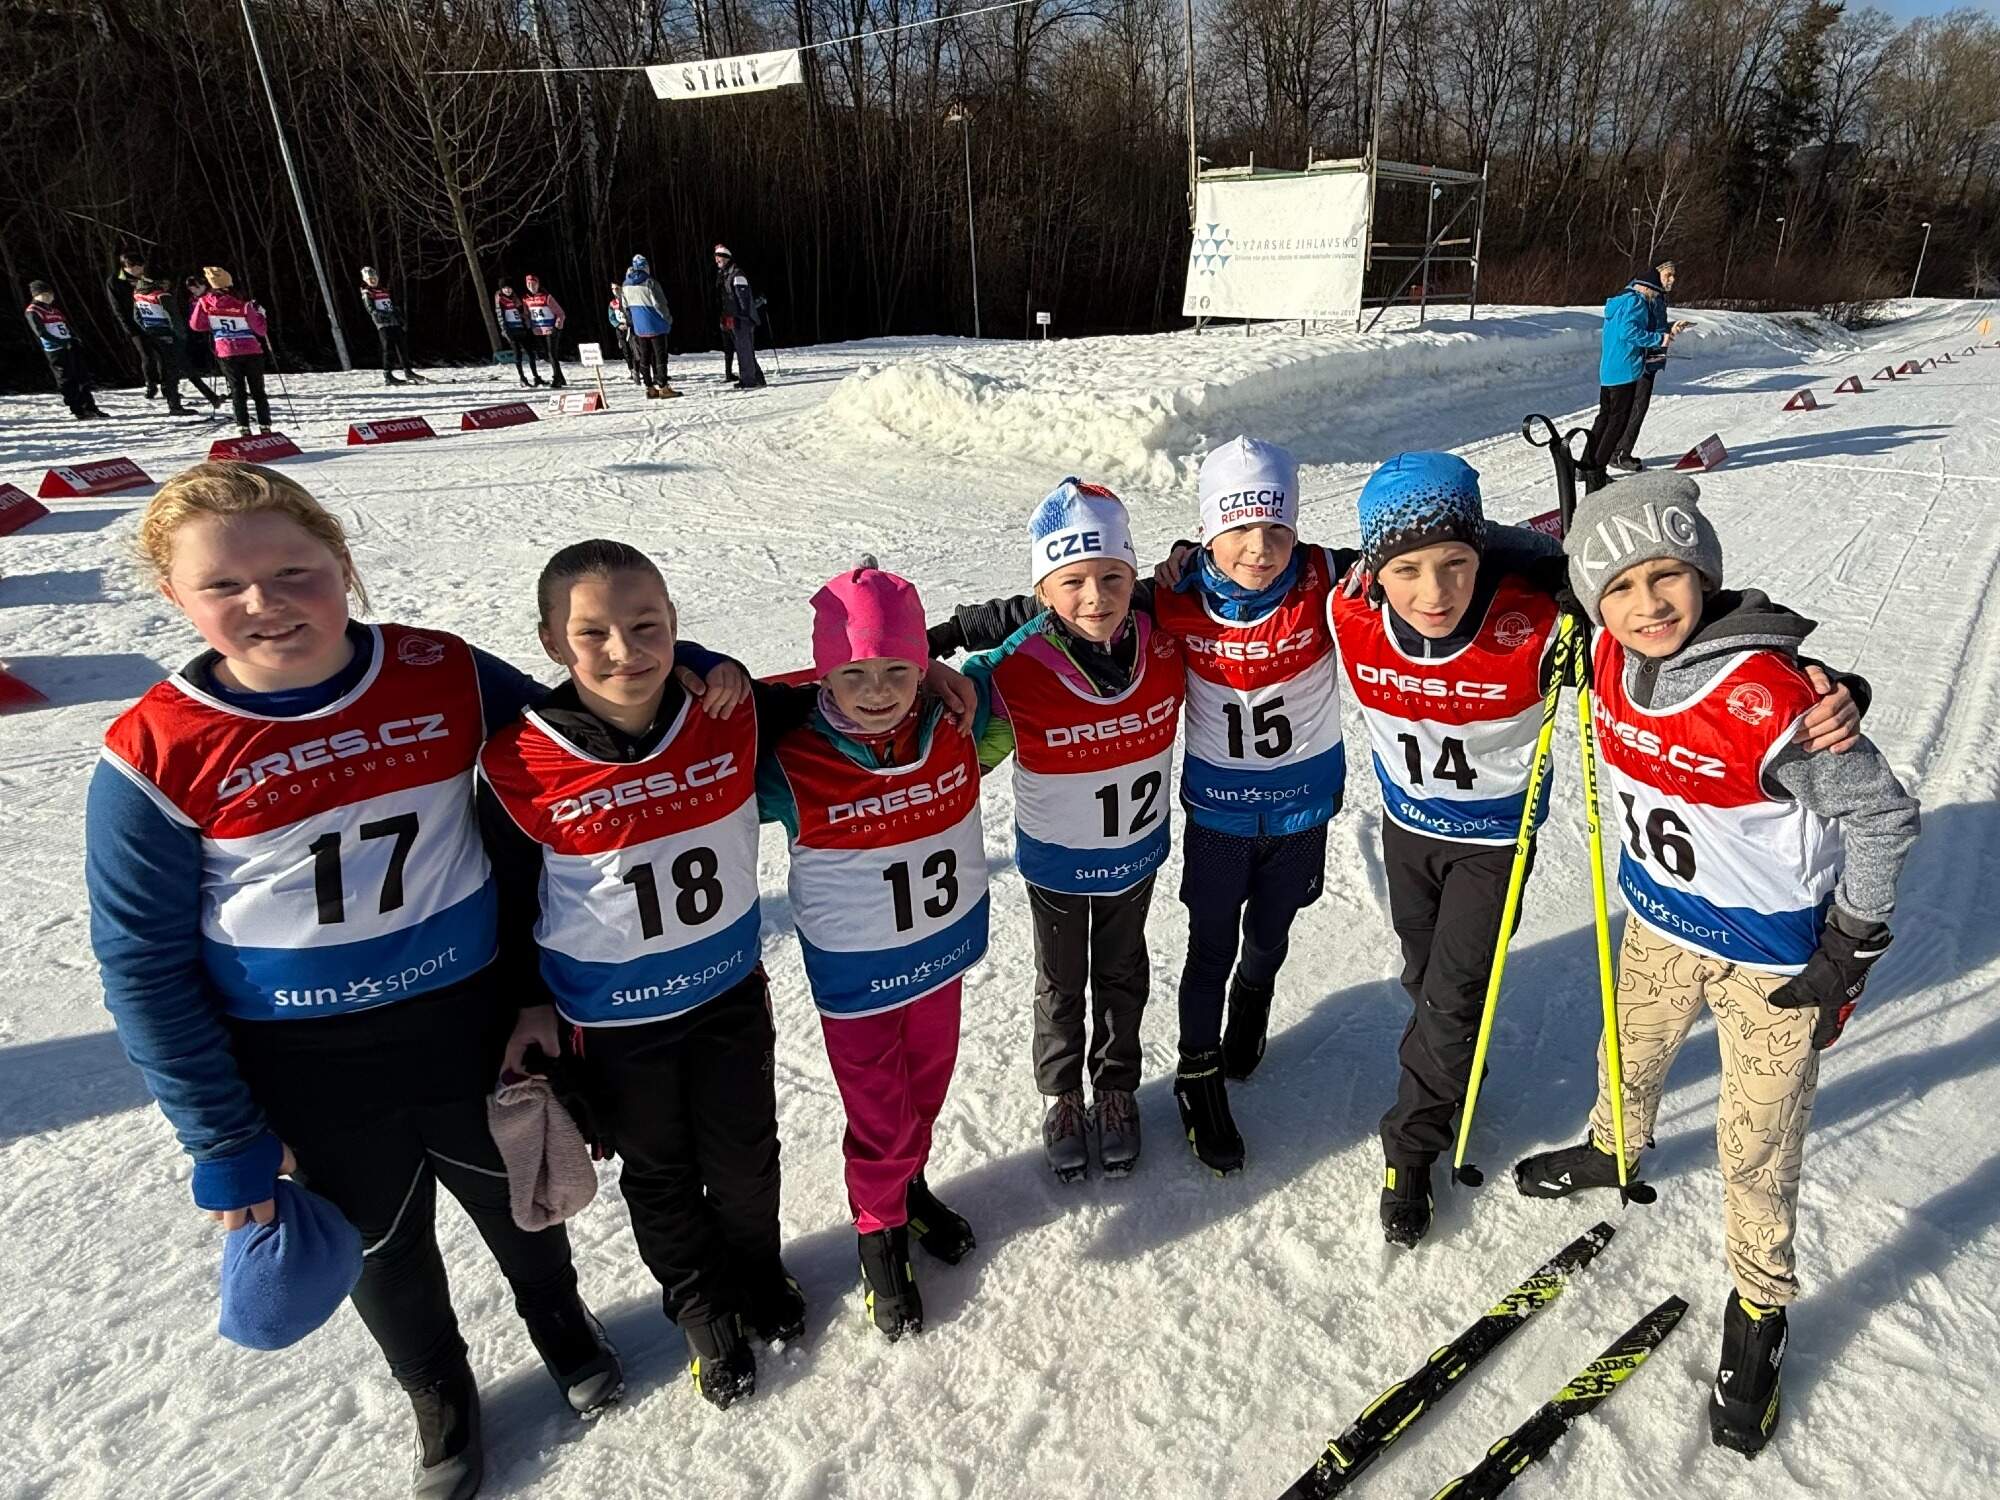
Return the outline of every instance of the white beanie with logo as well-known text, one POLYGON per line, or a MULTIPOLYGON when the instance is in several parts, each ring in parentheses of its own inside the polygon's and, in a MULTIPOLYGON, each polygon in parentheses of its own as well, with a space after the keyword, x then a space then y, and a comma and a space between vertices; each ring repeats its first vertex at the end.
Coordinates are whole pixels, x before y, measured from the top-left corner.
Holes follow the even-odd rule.
POLYGON ((1280 524, 1296 531, 1298 511, 1297 463, 1286 449, 1264 440, 1241 436, 1209 453, 1201 465, 1198 482, 1201 519, 1200 540, 1206 545, 1226 531, 1254 524, 1280 524))
POLYGON ((1038 505, 1030 520, 1030 579, 1032 588, 1048 575, 1072 563, 1095 560, 1124 562, 1138 573, 1137 558, 1125 505, 1113 491, 1084 482, 1072 476, 1067 478, 1038 505))

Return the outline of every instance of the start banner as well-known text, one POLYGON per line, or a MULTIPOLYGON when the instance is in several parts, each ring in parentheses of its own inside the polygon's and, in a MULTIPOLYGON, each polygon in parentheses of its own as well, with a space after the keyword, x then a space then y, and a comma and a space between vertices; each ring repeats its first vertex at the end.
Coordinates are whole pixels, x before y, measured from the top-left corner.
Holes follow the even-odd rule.
POLYGON ((694 100, 775 89, 801 83, 800 53, 795 49, 651 66, 645 70, 657 96, 665 100, 694 100))
POLYGON ((1185 288, 1183 314, 1192 317, 1352 320, 1360 315, 1371 180, 1366 172, 1323 172, 1202 180, 1197 189, 1197 218, 1185 288))

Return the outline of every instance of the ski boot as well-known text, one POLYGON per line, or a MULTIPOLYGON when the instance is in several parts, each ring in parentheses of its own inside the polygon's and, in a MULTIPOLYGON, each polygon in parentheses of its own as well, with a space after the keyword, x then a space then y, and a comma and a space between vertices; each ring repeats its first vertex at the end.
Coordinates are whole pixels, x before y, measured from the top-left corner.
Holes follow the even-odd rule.
POLYGON ((908 1230, 904 1225, 858 1235, 860 1267, 864 1281, 866 1317, 892 1343, 906 1334, 920 1333, 923 1326, 922 1302, 910 1263, 908 1230))
POLYGON ((800 1285, 779 1262, 762 1274, 750 1278, 742 1288, 742 1302, 745 1309, 744 1320, 755 1334, 768 1344, 789 1344, 803 1337, 806 1321, 806 1304, 800 1285))
POLYGON ((1751 1302, 1732 1287, 1724 1321, 1722 1354, 1709 1412, 1713 1444, 1753 1457, 1762 1451, 1775 1431, 1780 1417, 1780 1370, 1788 1342, 1787 1310, 1751 1302))
POLYGON ((403 380, 398 378, 393 372, 384 371, 384 382, 385 386, 399 386, 405 383, 403 380))
POLYGON ((1098 1139, 1101 1170, 1107 1176, 1127 1176, 1136 1166, 1141 1146, 1140 1120, 1133 1091, 1119 1089, 1099 1089, 1094 1092, 1092 1111, 1094 1131, 1098 1139))
POLYGON ((160 394, 159 388, 155 385, 150 384, 145 388, 144 397, 147 401, 157 400, 160 394))
POLYGON ((1644 471, 1644 463, 1628 453, 1613 456, 1609 461, 1608 467, 1624 473, 1637 473, 1644 471))
MULTIPOLYGON (((1592 1137, 1579 1145, 1530 1156, 1515 1165, 1515 1178, 1518 1191, 1525 1196, 1544 1198, 1561 1198, 1585 1189, 1619 1187, 1616 1153, 1600 1147, 1592 1137)), ((1636 1174, 1630 1180, 1636 1184, 1636 1174)))
POLYGON ((239 436, 243 438, 247 438, 251 436, 251 427, 246 423, 237 424, 237 431, 239 436))
POLYGON ((1231 1079, 1244 1080, 1251 1076, 1264 1055, 1274 986, 1253 984, 1233 975, 1228 990, 1227 1020, 1222 1043, 1225 1074, 1231 1079))
POLYGON ((1380 1219, 1387 1243, 1405 1248, 1414 1248, 1431 1228, 1433 1212, 1429 1164, 1399 1166, 1393 1162, 1386 1165, 1380 1203, 1380 1219))
POLYGON ((405 369, 404 377, 405 383, 428 383, 428 378, 412 370, 405 369))
POLYGON ((483 1451, 479 1396, 470 1367, 462 1363, 455 1371, 435 1383, 409 1391, 418 1433, 418 1469, 411 1493, 420 1500, 472 1500, 483 1479, 483 1451))
POLYGON ((906 1191, 907 1229, 928 1254, 947 1264, 957 1264, 977 1246, 971 1226, 966 1219, 940 1202, 930 1189, 924 1174, 920 1173, 910 1183, 906 1191))
POLYGON ((689 1326, 685 1331, 690 1354, 689 1372, 697 1392, 719 1410, 726 1410, 738 1400, 754 1394, 757 1375, 754 1353, 743 1335, 740 1319, 731 1313, 711 1323, 689 1326))
POLYGON ((594 1418, 622 1398, 625 1386, 618 1352, 598 1320, 573 1292, 559 1303, 522 1314, 531 1340, 572 1410, 582 1419, 594 1418))
POLYGON ((1082 1091, 1079 1087, 1052 1097, 1045 1113, 1043 1125, 1044 1152, 1049 1166, 1059 1182, 1072 1183, 1087 1175, 1089 1157, 1088 1140, 1090 1118, 1084 1104, 1082 1091))
POLYGON ((1244 1161, 1244 1145, 1232 1119, 1223 1074, 1223 1049, 1210 1048, 1195 1052, 1181 1051, 1173 1090, 1185 1134, 1197 1158, 1220 1177, 1241 1169, 1244 1161))

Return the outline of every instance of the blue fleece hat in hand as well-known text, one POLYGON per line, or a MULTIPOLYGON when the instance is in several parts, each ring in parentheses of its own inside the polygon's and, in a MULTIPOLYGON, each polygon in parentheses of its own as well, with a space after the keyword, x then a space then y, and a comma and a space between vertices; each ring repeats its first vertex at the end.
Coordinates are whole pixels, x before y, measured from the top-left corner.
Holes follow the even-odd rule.
POLYGON ((284 1178, 276 1181, 276 1215, 270 1224, 250 1223, 226 1235, 222 1260, 219 1333, 234 1342, 250 1349, 275 1350, 296 1344, 324 1324, 351 1292, 362 1271, 363 1249, 359 1233, 330 1202, 284 1178))
POLYGON ((1457 455, 1443 452, 1412 452, 1397 455, 1378 467, 1366 483, 1358 499, 1362 549, 1369 572, 1377 572, 1398 554, 1454 540, 1483 552, 1486 526, 1476 471, 1457 455))

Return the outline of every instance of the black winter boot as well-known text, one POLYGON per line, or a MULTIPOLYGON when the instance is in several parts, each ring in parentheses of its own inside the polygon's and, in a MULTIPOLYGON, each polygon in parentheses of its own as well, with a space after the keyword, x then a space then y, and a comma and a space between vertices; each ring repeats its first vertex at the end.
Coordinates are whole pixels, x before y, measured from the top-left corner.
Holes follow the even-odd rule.
POLYGON ((740 1294, 745 1311, 744 1321, 765 1343, 788 1344, 804 1336, 806 1320, 806 1302, 799 1284, 778 1261, 762 1271, 741 1278, 740 1294))
POLYGON ((1386 1165, 1380 1203, 1380 1218, 1387 1243, 1411 1249, 1425 1237, 1432 1223, 1433 1205, 1430 1190, 1430 1164, 1399 1164, 1391 1162, 1386 1165))
POLYGON ((1251 1076, 1264 1055, 1273 987, 1253 984, 1233 975, 1228 990, 1226 1024, 1222 1041, 1225 1074, 1231 1079, 1244 1080, 1251 1076))
POLYGON ((865 1287, 865 1311, 870 1322, 892 1342, 907 1334, 921 1333, 923 1325, 923 1308, 910 1259, 908 1230, 905 1225, 858 1235, 859 1259, 865 1287))
POLYGON ((1762 1451, 1777 1428, 1780 1415, 1780 1372, 1788 1341, 1787 1310, 1755 1303, 1733 1288, 1725 1312, 1722 1353, 1710 1411, 1712 1442, 1753 1457, 1762 1451))
POLYGON ((1173 1089, 1183 1127, 1195 1155, 1219 1176, 1242 1169, 1245 1147, 1231 1115, 1223 1072, 1223 1049, 1211 1048, 1192 1053, 1181 1051, 1173 1089))
POLYGON ((690 1374, 698 1393, 719 1409, 726 1410, 736 1401, 754 1394, 756 1386, 756 1367, 754 1354, 742 1332, 740 1320, 732 1314, 711 1323, 686 1327, 685 1332, 690 1353, 690 1374))
POLYGON ((483 1479, 483 1453, 479 1399, 476 1384, 468 1364, 435 1383, 409 1391, 419 1436, 418 1470, 411 1494, 421 1500, 472 1500, 483 1479))
POLYGON ((549 1372, 577 1416, 587 1419, 597 1416, 623 1396, 624 1384, 619 1356, 600 1323, 573 1292, 568 1297, 545 1308, 523 1310, 522 1315, 531 1340, 549 1372))
POLYGON ((973 1231, 966 1219, 941 1203, 932 1192, 924 1175, 920 1172, 907 1187, 906 1198, 909 1231, 928 1254, 948 1264, 957 1264, 977 1246, 973 1231))

